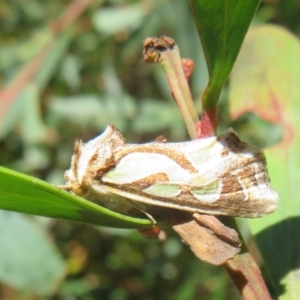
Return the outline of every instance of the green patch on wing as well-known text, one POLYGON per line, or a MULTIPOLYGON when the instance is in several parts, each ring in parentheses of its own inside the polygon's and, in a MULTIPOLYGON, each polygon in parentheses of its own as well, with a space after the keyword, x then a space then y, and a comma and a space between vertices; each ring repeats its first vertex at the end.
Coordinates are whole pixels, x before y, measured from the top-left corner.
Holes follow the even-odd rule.
POLYGON ((216 180, 211 183, 207 185, 202 186, 198 188, 193 188, 192 190, 193 194, 200 196, 203 195, 210 194, 214 194, 219 193, 219 188, 220 180, 216 180))
POLYGON ((167 184, 155 184, 153 185, 143 191, 149 194, 161 197, 174 197, 178 196, 181 192, 182 190, 180 186, 167 184))
POLYGON ((124 175, 125 176, 127 175, 123 173, 125 172, 120 172, 118 169, 118 171, 114 168, 110 170, 103 176, 103 178, 112 179, 118 179, 123 177, 124 179, 124 175))

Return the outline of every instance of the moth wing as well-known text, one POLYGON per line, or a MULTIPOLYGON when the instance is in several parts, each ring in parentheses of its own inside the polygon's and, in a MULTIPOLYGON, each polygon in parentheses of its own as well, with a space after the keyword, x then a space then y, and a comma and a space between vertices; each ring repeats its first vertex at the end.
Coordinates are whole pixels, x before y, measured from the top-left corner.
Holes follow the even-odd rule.
MULTIPOLYGON (((170 195, 170 191, 178 191, 175 185, 167 183, 165 184, 156 184, 151 190, 145 191, 137 188, 119 187, 121 186, 111 184, 102 186, 101 189, 106 191, 107 194, 120 196, 118 197, 140 202, 141 202, 147 205, 154 206, 158 206, 168 208, 172 208, 187 211, 215 215, 224 215, 228 216, 252 218, 260 217, 272 212, 277 208, 278 196, 274 190, 268 186, 261 186, 259 191, 255 192, 255 194, 261 193, 259 200, 253 197, 246 199, 244 194, 232 192, 224 193, 219 199, 215 200, 219 195, 214 190, 209 191, 210 187, 181 186, 181 188, 192 191, 191 194, 181 192, 180 195, 170 195)), ((94 189, 97 190, 100 186, 95 184, 94 189)))
POLYGON ((103 176, 99 182, 94 186, 95 190, 98 185, 109 194, 152 205, 208 214, 247 217, 260 217, 273 211, 277 208, 278 194, 270 187, 264 155, 261 151, 240 141, 234 132, 230 131, 220 136, 191 142, 172 144, 161 144, 129 145, 119 153, 119 161, 117 165, 103 176))

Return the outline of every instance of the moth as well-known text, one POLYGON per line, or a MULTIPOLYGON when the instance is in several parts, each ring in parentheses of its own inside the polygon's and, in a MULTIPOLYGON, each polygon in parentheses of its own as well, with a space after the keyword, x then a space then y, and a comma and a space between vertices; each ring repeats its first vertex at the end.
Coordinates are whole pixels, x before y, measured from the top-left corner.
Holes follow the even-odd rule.
POLYGON ((278 202, 278 194, 271 188, 264 154, 257 148, 241 141, 233 130, 229 130, 220 135, 186 142, 174 143, 167 143, 159 141, 143 144, 126 144, 122 135, 113 125, 109 125, 101 135, 86 143, 76 140, 70 168, 65 174, 66 185, 62 187, 87 199, 99 202, 111 209, 127 213, 132 209, 132 205, 136 205, 146 211, 153 206, 207 214, 254 218, 263 216, 272 212, 276 209, 278 202))

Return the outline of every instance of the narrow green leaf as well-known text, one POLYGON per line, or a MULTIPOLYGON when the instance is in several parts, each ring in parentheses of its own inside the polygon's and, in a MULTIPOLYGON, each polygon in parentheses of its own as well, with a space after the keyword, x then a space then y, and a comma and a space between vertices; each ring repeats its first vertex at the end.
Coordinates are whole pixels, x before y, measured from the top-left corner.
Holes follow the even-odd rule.
POLYGON ((134 218, 114 212, 84 199, 71 194, 43 181, 33 177, 29 176, 1 167, 0 168, 0 209, 13 211, 43 216, 47 217, 63 219, 92 224, 111 227, 126 228, 143 228, 152 226, 152 222, 147 219, 134 218))
POLYGON ((203 109, 215 106, 218 100, 222 88, 226 81, 235 61, 251 21, 260 1, 258 0, 223 0, 219 1, 203 0, 190 0, 197 27, 204 51, 209 73, 209 81, 203 101, 203 109))

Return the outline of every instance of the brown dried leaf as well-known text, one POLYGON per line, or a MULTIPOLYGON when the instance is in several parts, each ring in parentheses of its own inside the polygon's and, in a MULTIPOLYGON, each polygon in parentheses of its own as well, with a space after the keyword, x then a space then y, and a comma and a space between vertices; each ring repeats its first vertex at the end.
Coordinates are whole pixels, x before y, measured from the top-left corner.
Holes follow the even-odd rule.
POLYGON ((232 229, 225 226, 216 218, 213 216, 194 214, 194 215, 184 212, 174 212, 167 218, 173 229, 179 234, 182 239, 191 249, 194 254, 200 259, 214 265, 220 265, 232 258, 239 252, 241 243, 236 232, 232 229))

